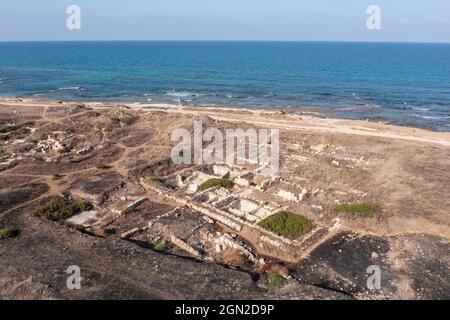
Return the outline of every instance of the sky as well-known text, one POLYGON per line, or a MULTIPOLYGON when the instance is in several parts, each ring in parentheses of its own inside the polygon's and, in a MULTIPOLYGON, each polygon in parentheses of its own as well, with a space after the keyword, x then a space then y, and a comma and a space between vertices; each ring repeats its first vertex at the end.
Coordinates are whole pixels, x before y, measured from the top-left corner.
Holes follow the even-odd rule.
POLYGON ((107 40, 244 40, 297 41, 383 41, 406 42, 450 42, 450 0, 238 0, 69 0, 0 0, 0 41, 107 40), (81 30, 69 30, 66 26, 66 21, 69 16, 66 12, 68 5, 78 5, 81 10, 81 30), (381 10, 381 30, 369 30, 365 24, 370 15, 365 12, 369 5, 378 5, 381 10))

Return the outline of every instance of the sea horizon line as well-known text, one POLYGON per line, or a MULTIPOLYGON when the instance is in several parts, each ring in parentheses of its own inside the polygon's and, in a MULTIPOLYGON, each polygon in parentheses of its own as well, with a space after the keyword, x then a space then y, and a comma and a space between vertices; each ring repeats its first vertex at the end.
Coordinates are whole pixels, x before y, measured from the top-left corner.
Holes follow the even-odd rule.
POLYGON ((190 43, 214 43, 212 42, 221 43, 341 43, 364 44, 440 44, 449 45, 450 42, 420 41, 388 41, 354 40, 216 40, 214 39, 198 40, 193 39, 189 40, 178 40, 166 39, 158 40, 154 39, 146 40, 141 39, 123 40, 118 39, 112 40, 101 39, 89 40, 69 40, 0 40, 0 43, 95 43, 93 42, 102 43, 111 43, 116 42, 127 43, 152 42, 156 43, 159 42, 163 43, 174 42, 183 43, 181 42, 190 43))

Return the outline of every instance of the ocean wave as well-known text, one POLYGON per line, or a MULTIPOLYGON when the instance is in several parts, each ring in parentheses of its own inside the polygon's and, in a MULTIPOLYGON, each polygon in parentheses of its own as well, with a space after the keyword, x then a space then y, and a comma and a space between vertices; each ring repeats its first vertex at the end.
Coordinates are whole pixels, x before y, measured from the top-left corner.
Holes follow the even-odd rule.
POLYGON ((174 91, 169 91, 165 94, 168 96, 181 98, 186 97, 198 97, 203 96, 203 94, 193 93, 186 91, 178 91, 180 92, 174 91))
POLYGON ((86 88, 79 86, 74 86, 70 87, 62 87, 58 88, 58 90, 63 91, 70 91, 68 90, 75 91, 85 91, 86 89, 86 88))
POLYGON ((48 90, 46 91, 40 91, 39 93, 39 91, 32 94, 32 96, 37 97, 44 97, 52 94, 56 91, 54 90, 48 90))
POLYGON ((413 114, 413 116, 429 120, 435 120, 450 119, 450 116, 427 116, 423 115, 413 114))
POLYGON ((357 100, 362 100, 360 96, 359 97, 356 93, 352 93, 352 97, 357 100))
POLYGON ((415 108, 411 108, 414 110, 423 111, 428 111, 431 109, 427 108, 414 107, 415 108))

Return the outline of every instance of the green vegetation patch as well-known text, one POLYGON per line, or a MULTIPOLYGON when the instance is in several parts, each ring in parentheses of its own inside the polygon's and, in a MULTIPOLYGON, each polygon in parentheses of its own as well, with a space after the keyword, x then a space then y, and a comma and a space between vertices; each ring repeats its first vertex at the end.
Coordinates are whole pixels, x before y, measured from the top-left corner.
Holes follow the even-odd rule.
POLYGON ((373 217, 379 210, 378 206, 374 204, 370 203, 356 203, 352 204, 344 204, 338 205, 334 208, 334 212, 338 214, 341 213, 346 213, 363 217, 373 217))
POLYGON ((202 191, 215 187, 219 186, 224 188, 229 189, 233 187, 234 186, 234 182, 228 179, 224 179, 212 178, 203 183, 198 187, 198 191, 202 191))
POLYGON ((313 226, 311 222, 306 218, 300 215, 295 214, 291 212, 285 211, 281 211, 259 222, 258 225, 266 229, 274 232, 282 236, 292 238, 303 235, 307 233, 311 230, 313 226))
POLYGON ((111 121, 116 122, 120 122, 121 120, 122 119, 118 116, 114 116, 116 115, 110 117, 111 121))
POLYGON ((50 203, 39 207, 36 213, 39 216, 55 221, 65 219, 82 212, 88 210, 92 207, 91 204, 84 200, 72 200, 72 201, 61 198, 53 201, 50 203))
POLYGON ((0 240, 7 239, 5 238, 13 237, 17 236, 19 232, 16 230, 5 228, 0 228, 0 240))
POLYGON ((22 134, 28 134, 32 131, 30 129, 26 127, 22 127, 18 125, 14 125, 16 126, 8 126, 0 128, 0 134, 8 134, 18 132, 22 134))
POLYGON ((268 280, 269 284, 272 288, 276 288, 280 287, 284 285, 284 278, 278 273, 274 271, 270 271, 268 274, 268 280))
POLYGON ((166 245, 162 242, 159 243, 158 242, 155 246, 154 244, 154 250, 162 252, 163 251, 166 249, 166 245))
POLYGON ((15 131, 19 129, 21 127, 19 126, 8 126, 0 128, 0 133, 3 134, 10 133, 15 131))

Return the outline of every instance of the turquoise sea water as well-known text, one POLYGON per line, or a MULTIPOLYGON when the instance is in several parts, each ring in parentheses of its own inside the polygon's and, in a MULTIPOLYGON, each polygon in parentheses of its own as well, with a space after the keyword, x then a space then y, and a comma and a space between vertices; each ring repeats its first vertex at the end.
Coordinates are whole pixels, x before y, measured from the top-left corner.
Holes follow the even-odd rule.
POLYGON ((185 104, 292 108, 296 107, 333 109, 330 117, 368 119, 379 119, 399 124, 425 127, 443 131, 450 131, 450 44, 343 43, 321 42, 44 42, 10 43, 0 43, 0 95, 83 100, 101 100, 151 102, 175 102, 181 99, 185 104))

